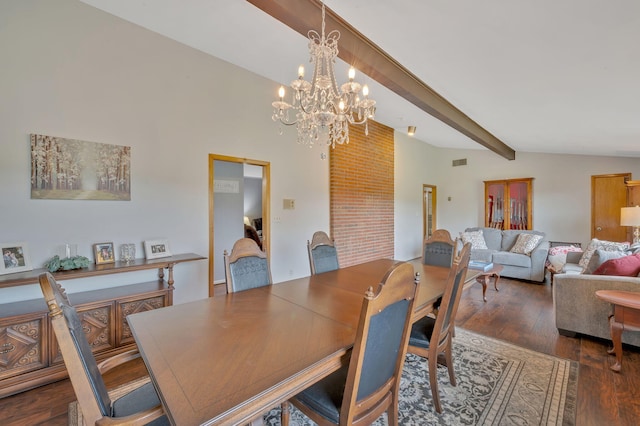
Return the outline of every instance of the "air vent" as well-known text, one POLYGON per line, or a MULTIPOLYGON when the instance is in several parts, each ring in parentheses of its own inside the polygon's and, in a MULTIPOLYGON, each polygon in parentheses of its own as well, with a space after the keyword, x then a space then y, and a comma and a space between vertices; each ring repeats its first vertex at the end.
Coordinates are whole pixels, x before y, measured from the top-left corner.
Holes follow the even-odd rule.
POLYGON ((467 165, 467 159, 465 158, 463 159, 453 160, 452 162, 452 166, 454 167, 458 166, 462 166, 467 165))

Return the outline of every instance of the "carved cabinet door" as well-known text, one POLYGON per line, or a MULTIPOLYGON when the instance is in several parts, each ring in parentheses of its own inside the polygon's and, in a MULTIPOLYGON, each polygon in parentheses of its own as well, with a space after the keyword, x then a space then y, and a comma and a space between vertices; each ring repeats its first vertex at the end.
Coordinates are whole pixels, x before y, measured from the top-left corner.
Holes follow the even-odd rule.
MULTIPOLYGON (((107 350, 114 348, 115 334, 114 329, 113 302, 96 305, 89 305, 76 308, 84 331, 90 346, 94 353, 107 350)), ((52 357, 52 364, 62 363, 63 360, 55 337, 52 332, 53 340, 51 343, 52 357)))
POLYGON ((123 300, 117 301, 117 316, 118 320, 117 341, 118 346, 135 342, 130 328, 125 317, 132 314, 160 308, 164 307, 169 305, 166 293, 165 294, 149 297, 127 300, 123 300))
POLYGON ((43 336, 47 336, 47 318, 46 313, 39 313, 16 319, 17 318, 0 319, 0 380, 30 371, 39 369, 47 366, 47 361, 46 352, 43 346, 43 336))

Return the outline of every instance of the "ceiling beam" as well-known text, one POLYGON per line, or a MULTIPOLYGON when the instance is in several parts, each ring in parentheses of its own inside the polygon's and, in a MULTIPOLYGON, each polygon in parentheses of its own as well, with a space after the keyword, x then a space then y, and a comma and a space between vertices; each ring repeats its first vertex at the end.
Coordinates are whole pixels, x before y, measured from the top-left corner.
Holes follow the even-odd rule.
MULTIPOLYGON (((336 29, 340 31, 339 52, 338 57, 421 109, 485 147, 509 160, 515 159, 515 151, 486 130, 449 102, 353 27, 326 6, 326 33, 336 29)), ((247 0, 247 1, 306 37, 310 28, 320 31, 322 3, 318 0, 247 0)))

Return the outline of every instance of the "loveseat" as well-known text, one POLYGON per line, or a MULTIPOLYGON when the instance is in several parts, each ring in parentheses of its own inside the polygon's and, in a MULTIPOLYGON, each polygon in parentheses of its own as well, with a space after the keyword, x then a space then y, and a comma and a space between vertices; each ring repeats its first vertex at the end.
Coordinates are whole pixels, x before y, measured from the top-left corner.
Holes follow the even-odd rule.
POLYGON ((545 264, 550 243, 545 239, 545 233, 533 230, 503 230, 485 227, 475 227, 466 229, 461 235, 461 240, 465 242, 466 237, 481 231, 486 248, 476 245, 472 241, 471 260, 496 263, 503 266, 501 276, 512 278, 541 282, 545 282, 545 264), (534 245, 529 252, 513 252, 520 234, 538 236, 534 245))

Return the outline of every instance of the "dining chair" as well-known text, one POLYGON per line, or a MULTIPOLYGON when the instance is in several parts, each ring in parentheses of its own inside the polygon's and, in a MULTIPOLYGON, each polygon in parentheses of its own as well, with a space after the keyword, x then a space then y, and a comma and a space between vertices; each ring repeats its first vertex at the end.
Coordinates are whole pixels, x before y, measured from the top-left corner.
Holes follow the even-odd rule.
MULTIPOLYGON (((364 297, 349 362, 333 373, 299 393, 289 401, 313 421, 319 425, 350 425, 369 424, 376 420, 382 413, 387 412, 390 425, 398 425, 398 402, 400 381, 409 337, 410 321, 417 287, 414 278, 414 269, 409 263, 401 263, 392 267, 375 287, 370 287, 364 297)), ((287 426, 289 421, 289 403, 283 403, 282 424, 287 426)))
POLYGON ((112 400, 103 381, 102 374, 115 367, 139 357, 137 349, 122 353, 97 364, 83 329, 83 325, 74 307, 71 305, 64 289, 48 271, 39 276, 40 286, 49 310, 51 324, 84 420, 86 425, 140 425, 149 424, 154 426, 170 425, 152 383, 148 382, 117 399, 112 400))
POLYGON ((313 275, 320 273, 339 269, 339 265, 335 243, 324 231, 318 231, 313 234, 311 241, 307 241, 307 246, 309 258, 311 273, 313 275))
MULTIPOLYGON (((433 232, 431 236, 424 236, 422 263, 426 265, 440 266, 450 268, 454 259, 456 251, 457 245, 456 241, 452 240, 450 233, 444 229, 438 229, 433 232)), ((433 316, 437 315, 443 298, 439 298, 434 304, 433 309, 433 316)))
POLYGON ((423 253, 422 260, 423 264, 438 266, 451 267, 453 261, 456 244, 447 230, 443 229, 436 229, 430 237, 425 237, 423 245, 423 253))
POLYGON ((272 284, 272 279, 267 254, 261 250, 255 241, 249 238, 242 238, 235 242, 230 254, 225 249, 224 256, 225 272, 227 291, 229 293, 260 287, 272 284))
POLYGON ((426 358, 429 372, 431 391, 435 408, 438 413, 442 412, 438 389, 437 376, 438 355, 443 354, 443 360, 448 369, 451 385, 456 386, 455 374, 452 361, 452 339, 455 327, 454 322, 463 288, 464 282, 468 267, 471 246, 468 242, 462 248, 459 254, 455 257, 447 279, 446 287, 438 313, 435 319, 429 316, 423 317, 412 325, 407 352, 426 358))

